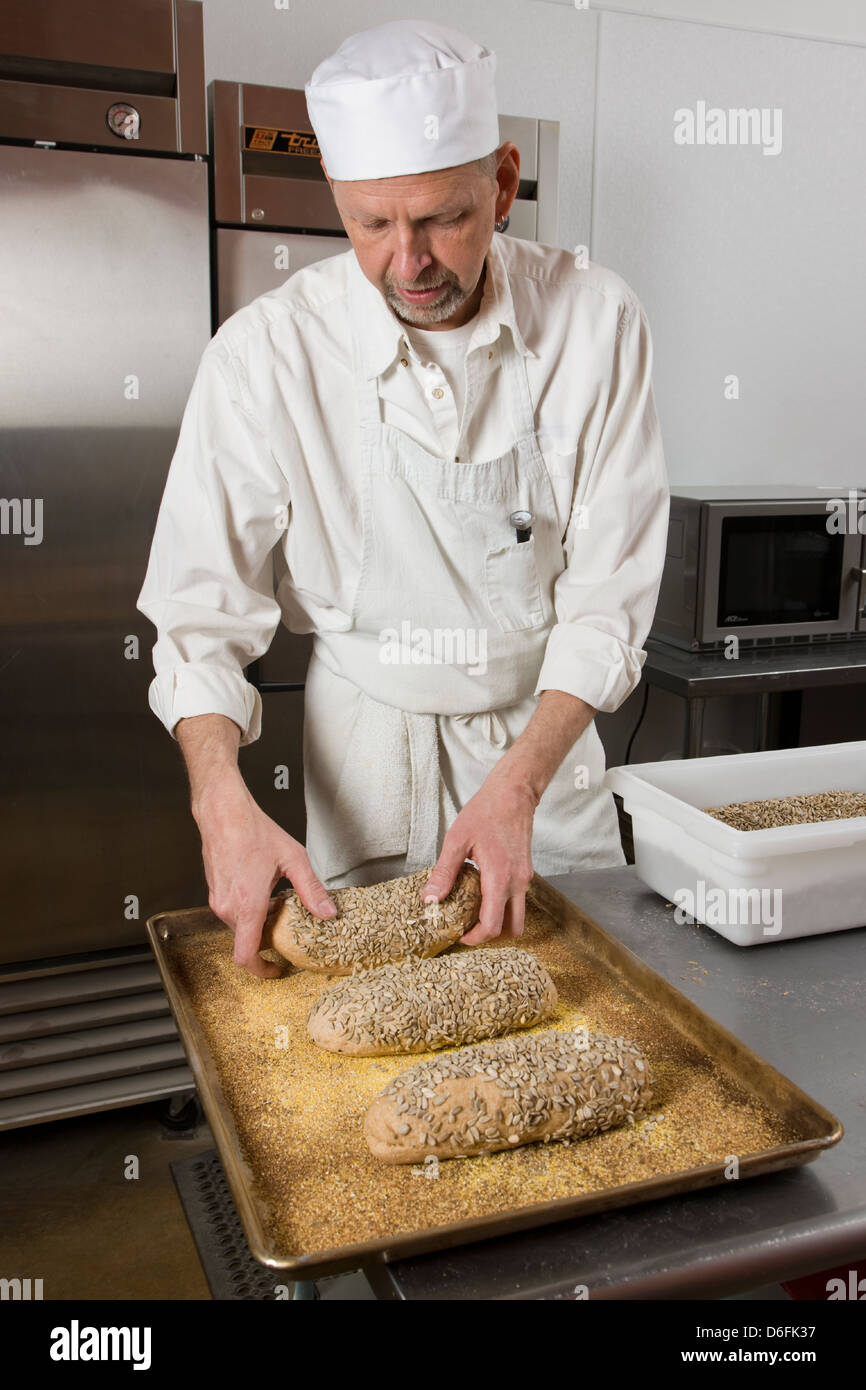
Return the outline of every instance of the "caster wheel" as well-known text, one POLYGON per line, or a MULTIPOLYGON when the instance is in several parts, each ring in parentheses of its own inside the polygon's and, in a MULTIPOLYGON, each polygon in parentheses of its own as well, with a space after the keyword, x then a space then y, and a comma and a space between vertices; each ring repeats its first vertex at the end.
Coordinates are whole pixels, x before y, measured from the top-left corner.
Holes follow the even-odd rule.
POLYGON ((159 1103, 157 1112, 160 1125, 171 1133, 175 1133, 195 1131, 203 1119, 203 1113, 196 1091, 190 1094, 184 1093, 171 1097, 159 1103))

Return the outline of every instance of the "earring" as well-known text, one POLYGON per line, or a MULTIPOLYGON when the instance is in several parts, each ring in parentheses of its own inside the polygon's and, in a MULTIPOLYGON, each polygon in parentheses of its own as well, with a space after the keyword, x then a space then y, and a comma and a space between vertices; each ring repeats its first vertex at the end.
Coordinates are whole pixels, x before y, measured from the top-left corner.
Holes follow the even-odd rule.
POLYGON ((501 233, 507 229, 510 221, 510 216, 506 215, 495 222, 495 230, 501 233))

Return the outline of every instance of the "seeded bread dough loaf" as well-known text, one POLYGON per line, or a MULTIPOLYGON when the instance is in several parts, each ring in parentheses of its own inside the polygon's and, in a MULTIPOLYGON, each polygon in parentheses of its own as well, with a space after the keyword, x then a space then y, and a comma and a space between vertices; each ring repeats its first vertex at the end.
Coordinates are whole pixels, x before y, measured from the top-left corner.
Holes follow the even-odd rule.
POLYGON ((517 1028, 532 1026, 554 1013, 558 993, 546 970, 529 951, 511 947, 467 950, 430 959, 391 964, 352 977, 329 988, 311 1009, 307 1023, 309 1034, 320 1047, 345 1054, 369 1056, 428 1050, 491 1038, 517 1028))
POLYGON ((518 1036, 470 1047, 422 1063, 396 1077, 371 1103, 365 1115, 364 1134, 372 1154, 387 1163, 419 1163, 429 1156, 445 1159, 510 1148, 533 1142, 585 1137, 627 1122, 652 1101, 651 1080, 645 1057, 635 1044, 625 1039, 579 1031, 518 1036))
POLYGON ((412 957, 433 957, 451 945, 476 923, 481 902, 480 874, 472 864, 463 865, 450 895, 439 903, 425 905, 420 896, 433 867, 408 876, 369 886, 352 886, 332 891, 331 895, 338 909, 338 917, 320 920, 309 913, 295 893, 289 893, 263 938, 263 945, 271 945, 296 967, 335 974, 348 974, 412 957))

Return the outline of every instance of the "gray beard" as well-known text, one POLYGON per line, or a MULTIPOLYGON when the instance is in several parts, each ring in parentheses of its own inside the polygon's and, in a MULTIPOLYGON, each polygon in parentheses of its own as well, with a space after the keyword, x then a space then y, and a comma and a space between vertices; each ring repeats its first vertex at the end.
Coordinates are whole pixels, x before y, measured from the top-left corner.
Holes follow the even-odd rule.
POLYGON ((464 304, 470 292, 464 291, 457 282, 451 282, 442 297, 433 304, 412 306, 400 297, 398 291, 385 283, 384 296, 390 308, 401 321, 420 328, 447 320, 464 304))

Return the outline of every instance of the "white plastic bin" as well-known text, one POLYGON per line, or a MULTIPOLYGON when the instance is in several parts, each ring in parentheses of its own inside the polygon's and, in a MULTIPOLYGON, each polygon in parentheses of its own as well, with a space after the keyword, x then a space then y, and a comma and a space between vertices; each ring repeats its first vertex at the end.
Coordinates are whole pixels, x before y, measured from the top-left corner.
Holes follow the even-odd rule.
POLYGON ((675 905, 677 920, 696 919, 739 945, 752 945, 866 925, 866 817, 739 832, 708 815, 700 808, 753 800, 842 789, 866 792, 866 741, 618 767, 607 770, 606 784, 621 797, 633 823, 636 872, 645 883, 675 905))

